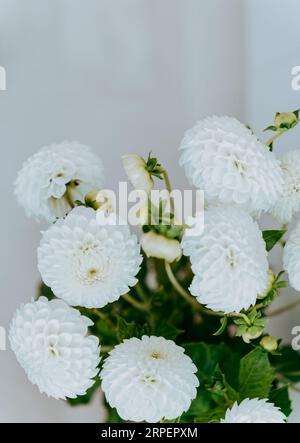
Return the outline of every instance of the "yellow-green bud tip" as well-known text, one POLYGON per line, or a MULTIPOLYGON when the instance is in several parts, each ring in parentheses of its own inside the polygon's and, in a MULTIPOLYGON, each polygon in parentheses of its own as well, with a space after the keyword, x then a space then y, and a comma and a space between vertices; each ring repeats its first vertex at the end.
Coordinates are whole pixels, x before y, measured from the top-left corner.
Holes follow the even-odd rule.
POLYGON ((272 352, 276 350, 278 346, 276 338, 272 336, 265 336, 260 340, 260 344, 263 348, 269 352, 272 352))
POLYGON ((294 112, 283 112, 281 113, 276 113, 274 124, 278 129, 289 129, 296 125, 298 121, 297 117, 294 112))

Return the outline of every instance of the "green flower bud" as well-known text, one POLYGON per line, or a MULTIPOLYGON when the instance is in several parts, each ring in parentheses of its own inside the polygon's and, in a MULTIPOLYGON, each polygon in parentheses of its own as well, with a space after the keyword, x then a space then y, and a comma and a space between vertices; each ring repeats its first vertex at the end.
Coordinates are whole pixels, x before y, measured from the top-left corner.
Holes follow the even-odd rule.
POLYGON ((97 201, 97 196, 99 191, 92 191, 87 194, 86 193, 85 200, 85 204, 90 207, 94 209, 99 209, 101 205, 97 201))
POLYGON ((263 327, 255 326, 250 326, 242 335, 242 337, 245 343, 250 343, 250 341, 255 339, 261 336, 264 330, 264 328, 263 327))
POLYGON ((280 113, 278 112, 275 117, 274 124, 277 129, 289 129, 293 127, 298 123, 298 119, 294 112, 284 112, 280 113))
POLYGON ((260 340, 260 344, 263 348, 269 352, 272 352, 276 350, 278 346, 276 338, 272 336, 265 336, 260 340))

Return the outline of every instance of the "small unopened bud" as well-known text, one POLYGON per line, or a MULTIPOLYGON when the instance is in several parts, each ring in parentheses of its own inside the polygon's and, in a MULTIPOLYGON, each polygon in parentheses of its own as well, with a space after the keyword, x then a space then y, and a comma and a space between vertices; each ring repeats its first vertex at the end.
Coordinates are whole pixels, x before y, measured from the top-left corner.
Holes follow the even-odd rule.
POLYGON ((281 129, 289 129, 293 127, 297 124, 298 120, 298 119, 294 112, 283 112, 281 113, 276 113, 274 124, 276 128, 281 129))
POLYGON ((170 263, 181 258, 182 253, 182 249, 180 244, 178 240, 166 238, 165 236, 157 234, 152 231, 142 234, 140 239, 140 243, 147 257, 152 257, 156 258, 163 259, 170 263))
POLYGON ((90 207, 94 209, 99 209, 100 206, 99 205, 97 201, 97 196, 99 191, 92 191, 87 194, 86 193, 85 200, 85 204, 90 207))
POLYGON ((107 213, 110 213, 115 212, 116 208, 116 204, 111 192, 112 191, 108 191, 102 190, 97 193, 96 198, 97 209, 101 209, 103 211, 107 213))
POLYGON ((264 336, 260 341, 260 345, 266 350, 269 352, 272 352, 276 350, 278 346, 278 344, 276 338, 272 336, 264 336))
POLYGON ((272 289, 272 286, 275 279, 275 276, 272 270, 270 268, 268 271, 268 279, 267 286, 265 290, 262 294, 258 294, 257 297, 258 299, 262 299, 266 297, 271 289, 272 289))
POLYGON ((123 166, 128 178, 132 185, 136 190, 143 190, 149 193, 153 188, 153 180, 147 168, 147 164, 145 160, 141 156, 134 154, 128 154, 123 156, 122 155, 123 166))

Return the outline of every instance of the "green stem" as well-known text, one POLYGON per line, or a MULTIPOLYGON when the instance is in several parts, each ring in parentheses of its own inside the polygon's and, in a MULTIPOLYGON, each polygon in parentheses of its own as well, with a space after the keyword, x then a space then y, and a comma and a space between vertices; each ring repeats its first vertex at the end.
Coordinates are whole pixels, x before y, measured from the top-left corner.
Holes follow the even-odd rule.
POLYGON ((172 191, 172 189, 170 181, 169 176, 166 170, 164 168, 163 173, 163 175, 166 186, 166 188, 170 194, 172 191))
POLYGON ((267 141, 265 144, 269 147, 270 151, 274 150, 273 149, 272 146, 273 142, 277 139, 283 134, 286 132, 286 128, 285 130, 281 130, 280 132, 280 130, 272 137, 268 140, 267 141))
POLYGON ((70 185, 68 185, 67 184, 66 189, 64 196, 67 202, 70 206, 72 209, 76 206, 75 205, 73 201, 70 193, 70 185))
POLYGON ((170 282, 178 294, 184 299, 195 309, 196 305, 195 304, 195 301, 198 306, 198 302, 194 299, 192 297, 180 284, 173 273, 172 269, 170 265, 171 264, 166 261, 165 262, 165 269, 170 282))
POLYGON ((290 310, 299 305, 300 305, 300 298, 294 302, 277 309, 272 311, 268 313, 267 312, 267 317, 274 317, 278 315, 282 314, 290 310))
POLYGON ((102 312, 95 308, 93 309, 92 310, 93 314, 97 315, 99 318, 103 320, 107 318, 106 317, 102 312))
POLYGON ((169 177, 168 172, 164 169, 162 173, 163 175, 167 190, 170 195, 170 205, 171 213, 174 213, 174 201, 172 197, 171 198, 172 188, 169 177))
MULTIPOLYGON (((179 295, 181 295, 193 308, 195 310, 201 311, 202 313, 213 316, 223 317, 225 313, 217 311, 213 311, 204 307, 199 303, 182 287, 176 278, 169 263, 165 261, 165 267, 167 275, 172 285, 179 295)), ((241 313, 230 313, 226 316, 234 318, 243 318, 247 325, 251 327, 251 322, 245 314, 241 313)))
POLYGON ((146 295, 144 293, 143 288, 142 288, 140 283, 138 282, 134 287, 134 289, 139 296, 143 301, 146 301, 147 299, 146 295))
POLYGON ((106 353, 110 352, 113 348, 113 346, 101 346, 101 353, 106 353))
POLYGON ((147 311, 148 311, 148 306, 144 305, 146 304, 141 303, 133 298, 130 294, 125 294, 124 296, 123 294, 123 299, 124 299, 133 306, 139 310, 144 312, 147 311))
POLYGON ((191 305, 194 311, 198 311, 208 315, 217 316, 219 317, 224 315, 225 314, 215 311, 213 311, 204 307, 187 291, 183 288, 176 278, 174 274, 170 264, 166 260, 165 262, 165 269, 170 282, 178 294, 186 301, 191 305))

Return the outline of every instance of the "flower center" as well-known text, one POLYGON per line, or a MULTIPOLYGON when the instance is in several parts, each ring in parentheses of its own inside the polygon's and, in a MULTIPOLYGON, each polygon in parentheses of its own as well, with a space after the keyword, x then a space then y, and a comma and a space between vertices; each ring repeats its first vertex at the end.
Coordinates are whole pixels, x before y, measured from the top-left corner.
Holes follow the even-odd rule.
POLYGON ((156 359, 160 359, 161 358, 161 354, 158 352, 152 352, 151 355, 152 358, 156 359))
POLYGON ((227 254, 226 259, 229 264, 229 266, 233 269, 236 265, 237 264, 236 261, 236 256, 234 251, 230 248, 229 248, 227 252, 227 254))
POLYGON ((105 252, 101 250, 100 244, 95 240, 90 240, 80 245, 78 253, 73 257, 74 263, 74 267, 76 275, 81 284, 91 286, 101 282, 105 282, 108 278, 112 270, 111 262, 110 258, 105 252))

